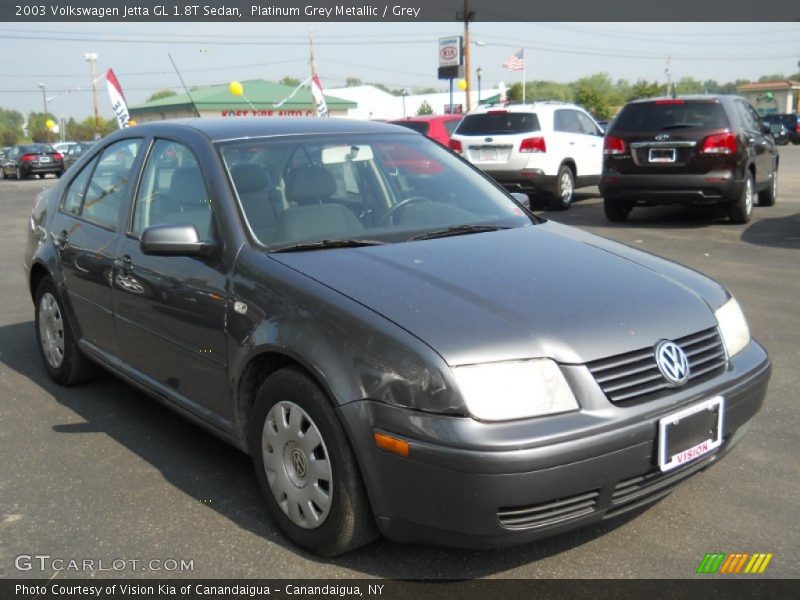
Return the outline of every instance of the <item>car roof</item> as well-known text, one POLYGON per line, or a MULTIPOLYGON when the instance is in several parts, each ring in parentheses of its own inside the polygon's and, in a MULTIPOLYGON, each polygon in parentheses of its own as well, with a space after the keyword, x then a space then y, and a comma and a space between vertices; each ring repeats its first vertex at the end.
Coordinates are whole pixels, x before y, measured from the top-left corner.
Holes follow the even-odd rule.
POLYGON ((568 107, 571 108, 579 108, 577 105, 560 101, 542 101, 538 102, 522 104, 494 105, 483 105, 471 111, 468 115, 478 114, 482 114, 493 111, 520 112, 531 112, 568 107))
POLYGON ((679 95, 674 97, 670 96, 662 96, 639 99, 628 102, 631 104, 650 103, 660 101, 678 100, 693 101, 714 101, 718 102, 736 99, 745 100, 747 99, 737 95, 721 94, 692 94, 690 95, 679 95))
POLYGON ((410 117, 403 119, 394 119, 388 122, 392 123, 413 122, 449 121, 452 120, 460 120, 466 115, 462 114, 446 114, 444 115, 422 115, 410 117))
POLYGON ((315 134, 382 133, 408 133, 407 129, 385 123, 361 120, 340 118, 292 117, 280 118, 234 117, 221 118, 204 118, 184 119, 150 122, 136 125, 135 130, 147 133, 163 133, 188 128, 198 130, 213 141, 275 136, 315 134))

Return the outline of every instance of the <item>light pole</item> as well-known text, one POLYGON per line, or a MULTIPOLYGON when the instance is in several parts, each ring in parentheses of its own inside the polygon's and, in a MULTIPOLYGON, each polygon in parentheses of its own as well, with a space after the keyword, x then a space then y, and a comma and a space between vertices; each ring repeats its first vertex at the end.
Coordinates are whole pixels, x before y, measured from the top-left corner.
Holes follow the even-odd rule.
POLYGON ((477 80, 478 84, 478 104, 480 107, 481 101, 481 83, 483 71, 481 67, 478 67, 476 71, 477 80))
POLYGON ((407 92, 404 88, 402 91, 403 115, 403 119, 407 119, 406 106, 406 98, 407 92))
POLYGON ((38 85, 42 90, 43 98, 44 110, 44 114, 45 128, 47 132, 46 137, 48 145, 50 141, 50 131, 47 127, 46 123, 48 119, 48 114, 46 93, 45 84, 40 82, 38 85))
POLYGON ((95 120, 95 139, 99 140, 101 136, 100 136, 99 113, 97 99, 97 93, 95 79, 96 79, 95 66, 98 56, 96 53, 85 53, 85 60, 90 63, 91 69, 91 83, 93 99, 93 104, 95 120))

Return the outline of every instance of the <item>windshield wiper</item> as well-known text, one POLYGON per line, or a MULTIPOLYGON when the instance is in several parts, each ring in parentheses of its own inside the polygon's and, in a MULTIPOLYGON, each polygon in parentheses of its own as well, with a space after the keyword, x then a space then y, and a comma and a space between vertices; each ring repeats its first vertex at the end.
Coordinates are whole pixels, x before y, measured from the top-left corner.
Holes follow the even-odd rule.
POLYGON ((378 240, 358 239, 339 239, 337 240, 323 240, 311 242, 303 242, 279 248, 271 251, 275 253, 299 251, 335 248, 348 248, 368 246, 381 245, 386 243, 378 240))
POLYGON ((422 240, 477 233, 510 229, 512 227, 504 226, 474 225, 459 225, 439 230, 436 230, 424 233, 411 237, 410 240, 422 240))

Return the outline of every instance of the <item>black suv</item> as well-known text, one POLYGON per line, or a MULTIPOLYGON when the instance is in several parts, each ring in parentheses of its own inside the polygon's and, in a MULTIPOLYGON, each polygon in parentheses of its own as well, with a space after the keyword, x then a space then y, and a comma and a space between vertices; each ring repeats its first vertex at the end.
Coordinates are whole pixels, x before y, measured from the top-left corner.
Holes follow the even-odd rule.
POLYGON ((800 144, 800 114, 790 113, 784 114, 773 114, 765 115, 761 117, 764 122, 771 124, 779 124, 784 126, 788 132, 789 141, 790 141, 794 144, 800 144))
POLYGON ((653 99, 631 102, 624 107, 608 131, 604 143, 604 162, 600 188, 607 218, 611 221, 624 221, 634 207, 673 204, 700 205, 723 204, 732 223, 746 223, 750 219, 756 193, 759 205, 772 206, 776 200, 779 156, 768 125, 764 123, 749 102, 741 97, 720 95, 653 99))

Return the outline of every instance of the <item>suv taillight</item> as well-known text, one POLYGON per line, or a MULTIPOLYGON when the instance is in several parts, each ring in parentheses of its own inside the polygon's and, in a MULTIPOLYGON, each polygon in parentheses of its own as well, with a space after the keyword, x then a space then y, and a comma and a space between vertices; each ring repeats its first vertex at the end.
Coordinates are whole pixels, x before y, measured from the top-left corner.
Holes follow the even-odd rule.
POLYGON ((800 121, 799 119, 796 125, 795 130, 799 135, 800 133, 800 121))
POLYGON ((460 141, 454 139, 450 139, 449 144, 449 148, 455 152, 461 154, 463 153, 463 147, 460 141))
POLYGON ((547 149, 544 137, 539 136, 522 140, 519 150, 522 153, 546 153, 547 149))
POLYGON ((63 155, 60 153, 56 153, 53 155, 53 159, 56 160, 61 160, 63 159, 63 155))
POLYGON ((606 135, 604 139, 604 144, 603 151, 605 155, 619 155, 624 154, 626 150, 624 141, 620 138, 615 137, 606 135))
POLYGON ((33 161, 36 157, 38 155, 32 154, 26 154, 22 155, 21 160, 24 162, 29 162, 33 161))
POLYGON ((726 132, 708 136, 703 141, 701 149, 702 154, 732 155, 736 153, 737 147, 736 136, 732 133, 726 132))

